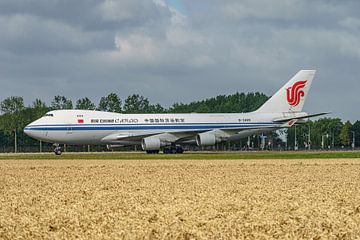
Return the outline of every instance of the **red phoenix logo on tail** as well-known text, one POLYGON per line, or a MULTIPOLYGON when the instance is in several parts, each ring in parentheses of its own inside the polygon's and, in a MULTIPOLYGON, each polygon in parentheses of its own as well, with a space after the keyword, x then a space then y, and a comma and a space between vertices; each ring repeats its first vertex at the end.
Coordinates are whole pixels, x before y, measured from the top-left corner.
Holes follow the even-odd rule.
POLYGON ((299 105, 301 98, 305 96, 305 92, 302 90, 306 85, 307 81, 303 80, 305 81, 300 81, 295 83, 292 87, 287 88, 287 100, 290 105, 294 107, 299 105))

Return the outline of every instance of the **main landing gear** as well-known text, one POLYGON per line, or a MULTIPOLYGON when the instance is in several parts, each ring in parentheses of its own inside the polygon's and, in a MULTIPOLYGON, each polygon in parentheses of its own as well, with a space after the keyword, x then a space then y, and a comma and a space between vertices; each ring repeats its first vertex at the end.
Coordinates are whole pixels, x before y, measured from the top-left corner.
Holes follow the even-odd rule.
POLYGON ((61 149, 60 145, 53 145, 55 146, 54 151, 55 155, 56 155, 60 156, 62 153, 62 147, 61 149))
POLYGON ((166 154, 182 154, 184 151, 182 147, 178 146, 174 146, 170 147, 164 148, 163 153, 166 154))
POLYGON ((157 154, 161 151, 159 150, 147 150, 146 153, 149 154, 157 154))
MULTIPOLYGON (((163 153, 166 154, 182 154, 184 151, 182 147, 178 146, 170 146, 172 147, 167 147, 163 149, 163 153)), ((149 154, 159 154, 160 150, 147 150, 146 153, 149 154)))

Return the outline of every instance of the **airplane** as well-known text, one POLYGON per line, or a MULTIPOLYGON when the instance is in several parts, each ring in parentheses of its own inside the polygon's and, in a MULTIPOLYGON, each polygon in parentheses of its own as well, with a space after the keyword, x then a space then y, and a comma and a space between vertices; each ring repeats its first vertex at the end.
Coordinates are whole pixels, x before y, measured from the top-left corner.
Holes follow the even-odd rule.
POLYGON ((157 154, 162 150, 165 154, 176 153, 183 153, 182 144, 195 144, 199 146, 211 146, 224 141, 234 141, 251 136, 291 127, 295 124, 305 122, 310 118, 324 115, 329 113, 308 114, 302 110, 315 74, 316 70, 301 70, 256 111, 248 113, 200 113, 178 114, 126 114, 88 110, 56 110, 48 112, 41 118, 31 123, 24 128, 24 132, 31 137, 45 142, 54 143, 54 153, 59 155, 63 152, 59 144, 76 145, 106 145, 110 148, 135 145, 141 145, 142 149, 150 154, 157 154))

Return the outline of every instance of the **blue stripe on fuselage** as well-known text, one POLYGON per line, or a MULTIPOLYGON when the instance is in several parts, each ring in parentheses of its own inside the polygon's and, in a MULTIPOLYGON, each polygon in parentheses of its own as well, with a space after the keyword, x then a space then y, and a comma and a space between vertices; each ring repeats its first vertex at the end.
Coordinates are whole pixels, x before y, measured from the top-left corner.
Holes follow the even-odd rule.
POLYGON ((154 125, 145 124, 87 124, 51 125, 45 125, 27 126, 24 130, 31 131, 78 131, 101 130, 169 130, 173 129, 178 130, 193 130, 198 129, 202 130, 207 129, 218 129, 235 128, 244 129, 258 127, 275 127, 279 124, 269 123, 243 123, 239 124, 231 123, 226 123, 222 124, 216 123, 199 123, 193 124, 187 123, 189 124, 152 124, 154 125))

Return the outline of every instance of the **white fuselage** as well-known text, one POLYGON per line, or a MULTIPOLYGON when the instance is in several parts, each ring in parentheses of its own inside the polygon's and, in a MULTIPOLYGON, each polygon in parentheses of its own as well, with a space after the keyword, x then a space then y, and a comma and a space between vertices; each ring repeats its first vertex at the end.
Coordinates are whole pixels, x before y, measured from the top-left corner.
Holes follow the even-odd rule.
MULTIPOLYGON (((50 112, 43 117, 26 126, 24 130, 26 134, 36 139, 51 143, 81 145, 90 144, 94 145, 103 144, 120 144, 125 145, 138 144, 140 141, 135 136, 147 137, 165 133, 170 134, 182 133, 184 137, 190 137, 202 132, 215 131, 219 129, 231 132, 229 139, 236 138, 241 131, 248 130, 248 135, 255 133, 257 128, 263 131, 267 129, 272 130, 281 128, 281 124, 271 121, 277 118, 287 117, 282 113, 246 113, 240 114, 236 113, 232 114, 199 114, 195 113, 191 114, 123 114, 106 112, 83 110, 58 110, 50 112)), ((293 114, 286 116, 295 116, 293 114)))

